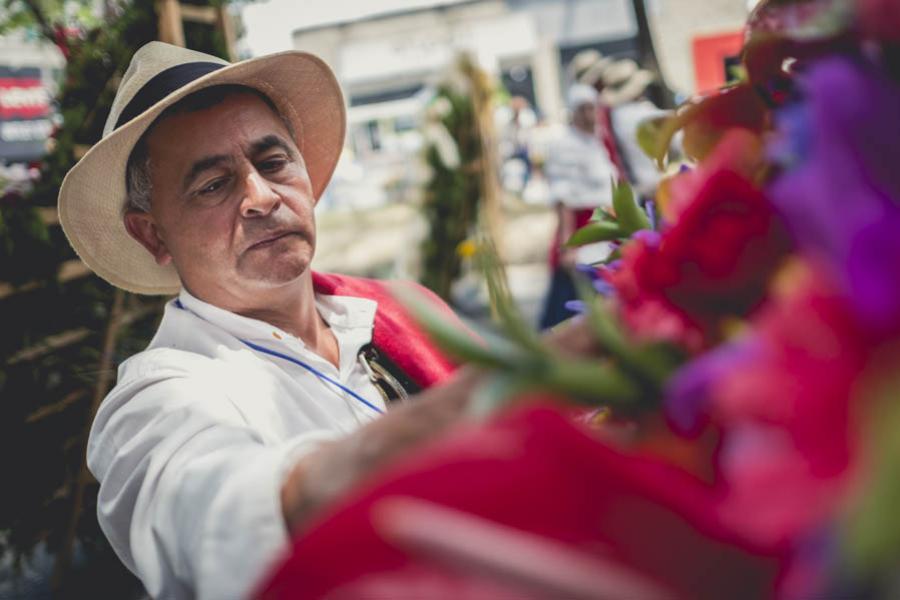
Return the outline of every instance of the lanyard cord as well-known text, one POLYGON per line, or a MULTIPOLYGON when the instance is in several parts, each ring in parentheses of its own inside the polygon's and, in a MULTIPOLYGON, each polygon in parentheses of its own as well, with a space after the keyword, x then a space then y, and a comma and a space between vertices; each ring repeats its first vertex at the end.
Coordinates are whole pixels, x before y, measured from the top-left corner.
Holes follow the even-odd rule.
MULTIPOLYGON (((236 338, 241 342, 253 350, 288 361, 305 369, 323 381, 331 384, 354 398, 379 414, 383 414, 385 412, 371 403, 357 393, 342 384, 319 371, 310 365, 300 360, 288 355, 275 351, 240 338, 236 338)), ((184 310, 189 310, 176 298, 175 305, 184 310)))
POLYGON ((333 385, 362 403, 379 414, 383 414, 383 411, 352 390, 321 372, 310 365, 300 360, 290 356, 267 348, 242 339, 238 338, 242 343, 259 352, 280 358, 299 366, 305 369, 320 379, 333 385))

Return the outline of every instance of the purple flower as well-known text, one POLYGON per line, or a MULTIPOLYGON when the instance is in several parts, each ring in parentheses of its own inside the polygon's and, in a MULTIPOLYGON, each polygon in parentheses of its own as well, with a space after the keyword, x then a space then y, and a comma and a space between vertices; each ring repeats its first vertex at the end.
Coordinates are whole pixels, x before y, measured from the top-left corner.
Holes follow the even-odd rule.
POLYGON ((603 279, 598 279, 593 282, 593 286, 595 290, 598 293, 603 296, 609 296, 615 293, 615 288, 609 283, 603 279))
POLYGON ((860 59, 829 58, 813 66, 799 81, 805 102, 781 111, 777 120, 780 136, 769 149, 769 153, 786 169, 769 190, 773 202, 782 213, 801 251, 831 268, 861 320, 874 332, 889 334, 900 329, 900 242, 900 165, 896 165, 896 145, 900 137, 900 86, 872 65, 860 59))
POLYGON ((643 241, 646 246, 650 248, 658 248, 662 239, 661 233, 651 230, 643 229, 635 232, 631 236, 633 240, 643 241))
POLYGON ((711 352, 701 355, 674 374, 667 385, 665 403, 665 410, 670 422, 675 430, 686 435, 698 435, 707 422, 716 383, 726 378, 729 373, 742 367, 757 351, 757 345, 751 338, 723 346, 711 352))
POLYGON ((564 307, 570 312, 582 314, 586 312, 586 307, 583 301, 579 300, 570 300, 565 302, 564 307))
POLYGON ((590 264, 576 263, 575 268, 576 271, 583 274, 588 276, 592 281, 600 277, 600 275, 597 267, 590 264))

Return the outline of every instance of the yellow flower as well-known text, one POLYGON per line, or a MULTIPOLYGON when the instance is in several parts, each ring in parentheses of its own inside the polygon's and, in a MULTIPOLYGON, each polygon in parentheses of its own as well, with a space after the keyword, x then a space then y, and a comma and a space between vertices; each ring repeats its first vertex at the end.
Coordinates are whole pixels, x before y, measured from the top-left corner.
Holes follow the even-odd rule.
POLYGON ((456 249, 458 255, 463 258, 470 258, 476 254, 478 250, 478 245, 474 240, 470 239, 466 239, 459 243, 456 249))

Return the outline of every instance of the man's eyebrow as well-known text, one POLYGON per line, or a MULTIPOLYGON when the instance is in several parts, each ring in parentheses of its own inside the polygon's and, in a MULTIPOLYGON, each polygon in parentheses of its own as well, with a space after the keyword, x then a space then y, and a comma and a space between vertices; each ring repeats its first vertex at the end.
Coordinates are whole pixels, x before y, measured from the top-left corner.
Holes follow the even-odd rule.
POLYGON ((279 148, 283 150, 292 158, 296 158, 296 150, 285 140, 279 136, 271 134, 263 137, 253 142, 250 147, 250 155, 255 156, 273 148, 279 148))
POLYGON ((230 160, 227 155, 212 155, 200 159, 194 162, 183 180, 182 186, 183 190, 189 188, 194 179, 203 172, 230 160))

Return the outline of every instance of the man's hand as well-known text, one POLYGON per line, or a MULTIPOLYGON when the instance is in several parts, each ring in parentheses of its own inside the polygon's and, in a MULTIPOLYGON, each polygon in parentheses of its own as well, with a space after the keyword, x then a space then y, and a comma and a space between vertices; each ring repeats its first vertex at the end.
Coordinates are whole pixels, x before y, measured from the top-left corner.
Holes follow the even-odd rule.
POLYGON ((430 388, 417 395, 408 403, 391 410, 381 418, 342 440, 328 443, 304 458, 292 469, 282 487, 281 500, 284 517, 289 530, 294 531, 318 511, 335 499, 364 477, 420 443, 435 437, 460 420, 479 376, 477 370, 463 367, 444 384, 430 388))
MULTIPOLYGON (((285 521, 291 532, 300 527, 319 511, 337 498, 366 476, 417 445, 435 437, 461 421, 473 390, 482 376, 481 372, 470 367, 462 367, 444 384, 430 388, 412 398, 410 402, 393 409, 380 419, 371 423, 344 439, 328 443, 304 458, 291 470, 282 487, 281 500, 285 521)), ((587 355, 596 353, 599 349, 586 323, 580 319, 573 319, 556 327, 544 338, 549 345, 571 355, 587 355)))

